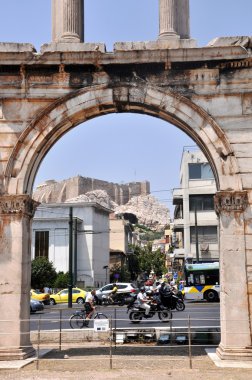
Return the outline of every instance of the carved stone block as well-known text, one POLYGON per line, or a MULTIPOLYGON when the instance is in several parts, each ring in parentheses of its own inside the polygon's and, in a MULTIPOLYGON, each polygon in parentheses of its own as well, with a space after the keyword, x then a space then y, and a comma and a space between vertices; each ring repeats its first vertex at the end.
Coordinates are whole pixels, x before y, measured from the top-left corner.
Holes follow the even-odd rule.
POLYGON ((33 217, 36 209, 37 207, 40 203, 33 200, 30 196, 26 195, 19 195, 15 196, 9 195, 10 196, 6 196, 0 197, 0 214, 20 214, 25 215, 29 217, 33 217))
POLYGON ((219 214, 223 212, 230 213, 235 212, 235 213, 239 212, 240 213, 244 212, 248 205, 248 195, 246 191, 234 192, 225 191, 221 191, 216 193, 214 199, 214 204, 216 213, 219 214))

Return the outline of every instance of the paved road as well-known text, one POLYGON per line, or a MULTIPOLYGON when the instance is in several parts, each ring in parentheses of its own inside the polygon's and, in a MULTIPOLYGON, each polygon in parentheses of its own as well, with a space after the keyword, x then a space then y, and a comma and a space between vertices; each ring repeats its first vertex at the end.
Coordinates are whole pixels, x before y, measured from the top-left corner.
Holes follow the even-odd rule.
MULTIPOLYGON (((187 327, 190 319, 190 323, 192 327, 202 327, 204 326, 219 327, 220 313, 219 303, 195 302, 187 301, 185 310, 183 312, 173 311, 172 327, 187 327)), ((37 330, 39 324, 41 330, 45 330, 60 329, 60 318, 61 320, 61 329, 69 329, 69 316, 79 307, 74 305, 73 309, 68 309, 66 304, 63 305, 47 306, 43 312, 31 314, 31 323, 30 321, 31 330, 37 330)), ((147 320, 141 321, 141 323, 136 325, 131 323, 128 316, 126 307, 110 306, 105 307, 99 307, 99 310, 108 316, 112 318, 113 327, 122 328, 130 328, 138 326, 145 327, 159 327, 167 325, 160 321, 157 316, 147 320)))

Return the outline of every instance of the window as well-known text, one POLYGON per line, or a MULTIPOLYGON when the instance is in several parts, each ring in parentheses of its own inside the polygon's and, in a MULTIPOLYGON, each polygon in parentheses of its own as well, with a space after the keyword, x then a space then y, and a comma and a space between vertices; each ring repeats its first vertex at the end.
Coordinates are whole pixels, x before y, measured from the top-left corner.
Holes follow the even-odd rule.
MULTIPOLYGON (((217 226, 199 226, 197 227, 198 233, 198 242, 201 243, 216 243, 218 242, 217 233, 217 226)), ((194 244, 196 243, 195 232, 195 227, 191 227, 190 230, 190 239, 192 244, 194 244)))
POLYGON ((119 284, 118 289, 126 289, 127 287, 127 285, 120 285, 119 284))
POLYGON ((190 163, 188 164, 189 168, 189 179, 213 179, 214 177, 212 170, 209 164, 210 163, 190 163))
POLYGON ((204 274, 198 274, 198 273, 193 275, 191 274, 192 277, 190 278, 192 279, 191 283, 195 285, 205 285, 205 278, 204 274))
POLYGON ((100 290, 104 291, 108 291, 113 289, 113 285, 107 285, 105 286, 100 290))
POLYGON ((64 290, 60 292, 60 294, 61 296, 66 295, 68 294, 68 290, 64 290))
POLYGON ((38 257, 42 256, 48 258, 49 250, 49 231, 35 231, 35 258, 38 257))
POLYGON ((190 195, 189 198, 189 207, 190 211, 194 211, 195 210, 195 206, 197 211, 201 211, 214 210, 214 196, 210 194, 211 195, 190 195))
POLYGON ((200 179, 201 177, 201 164, 189 164, 189 179, 200 179))

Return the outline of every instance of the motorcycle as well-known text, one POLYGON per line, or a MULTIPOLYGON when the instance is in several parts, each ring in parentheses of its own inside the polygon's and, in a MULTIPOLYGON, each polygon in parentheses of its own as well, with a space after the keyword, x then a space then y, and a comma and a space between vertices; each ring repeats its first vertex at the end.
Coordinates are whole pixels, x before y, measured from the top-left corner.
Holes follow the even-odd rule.
POLYGON ((167 307, 168 307, 172 310, 182 311, 185 309, 185 305, 183 299, 182 299, 177 295, 175 295, 172 291, 171 294, 170 293, 169 297, 165 297, 162 299, 162 303, 167 307))
POLYGON ((152 301, 150 303, 150 310, 148 315, 145 314, 145 309, 142 308, 140 304, 136 301, 136 296, 127 307, 127 313, 129 313, 129 319, 130 319, 132 323, 140 323, 140 322, 143 318, 147 319, 151 318, 157 314, 158 314, 159 319, 163 322, 169 322, 172 318, 172 313, 171 309, 167 308, 163 305, 162 304, 158 298, 159 297, 153 297, 152 301))
POLYGON ((106 306, 110 305, 114 305, 123 306, 131 301, 131 298, 129 294, 125 293, 117 293, 114 298, 111 298, 110 295, 103 295, 102 298, 102 304, 106 306))

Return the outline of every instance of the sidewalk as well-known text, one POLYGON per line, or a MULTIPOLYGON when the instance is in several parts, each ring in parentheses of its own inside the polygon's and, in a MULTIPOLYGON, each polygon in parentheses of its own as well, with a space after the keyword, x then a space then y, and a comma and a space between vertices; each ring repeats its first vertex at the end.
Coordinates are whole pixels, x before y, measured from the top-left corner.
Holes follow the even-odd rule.
POLYGON ((22 368, 14 367, 7 369, 3 369, 3 362, 0 368, 0 379, 11 379, 29 380, 33 379, 54 380, 74 379, 103 380, 117 379, 124 380, 135 379, 139 380, 151 378, 158 380, 168 379, 185 380, 189 379, 196 380, 252 380, 252 362, 245 362, 241 363, 233 362, 224 362, 219 360, 214 355, 213 349, 209 349, 209 354, 202 350, 202 352, 198 351, 196 355, 192 357, 192 367, 190 370, 190 362, 188 356, 184 355, 174 355, 160 354, 147 352, 143 347, 135 347, 135 354, 132 356, 130 347, 124 347, 113 349, 113 354, 111 358, 109 347, 105 347, 98 352, 90 347, 75 349, 66 349, 60 352, 55 350, 46 353, 39 361, 28 359, 26 365, 22 368), (232 366, 223 368, 217 365, 225 365, 232 366), (216 365, 213 359, 217 360, 216 365), (238 364, 240 368, 236 368, 238 364))

